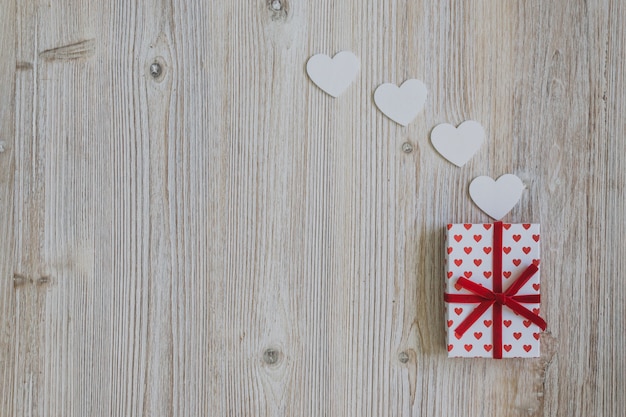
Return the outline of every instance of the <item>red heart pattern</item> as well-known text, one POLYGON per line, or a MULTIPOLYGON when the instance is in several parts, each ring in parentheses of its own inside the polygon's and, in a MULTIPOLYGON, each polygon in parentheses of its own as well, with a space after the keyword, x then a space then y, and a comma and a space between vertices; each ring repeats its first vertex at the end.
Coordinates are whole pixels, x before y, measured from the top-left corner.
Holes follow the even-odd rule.
MULTIPOLYGON (((446 292, 453 294, 472 294, 461 286, 452 277, 463 277, 491 289, 493 278, 492 264, 493 260, 493 241, 492 224, 464 224, 447 224, 447 244, 444 251, 447 267, 446 292)), ((447 309, 448 355, 454 357, 493 357, 493 315, 491 307, 462 336, 454 333, 455 328, 475 309, 475 304, 457 303, 449 303, 447 309), (479 339, 482 343, 476 344, 479 339)), ((503 287, 505 291, 530 264, 539 265, 539 225, 526 223, 524 224, 503 224, 503 287)), ((527 320, 504 307, 502 324, 503 338, 503 357, 537 357, 539 350, 540 334, 537 327, 527 320)), ((522 287, 518 294, 535 294, 539 292, 539 272, 522 287)), ((538 314, 538 305, 524 304, 530 310, 538 314)))

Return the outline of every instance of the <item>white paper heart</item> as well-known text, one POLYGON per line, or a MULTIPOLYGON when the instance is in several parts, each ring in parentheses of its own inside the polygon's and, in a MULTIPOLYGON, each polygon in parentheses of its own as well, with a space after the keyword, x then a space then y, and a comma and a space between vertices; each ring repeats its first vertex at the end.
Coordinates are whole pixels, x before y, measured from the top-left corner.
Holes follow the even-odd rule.
POLYGON ((456 129, 452 124, 441 124, 436 126, 431 133, 431 142, 437 151, 446 159, 455 165, 461 167, 465 165, 479 149, 485 138, 485 132, 483 126, 476 121, 468 120, 459 125, 456 129))
POLYGON ((358 73, 360 65, 359 60, 351 51, 343 51, 338 53, 332 58, 324 54, 318 54, 311 57, 307 62, 306 70, 309 77, 318 87, 328 94, 336 98, 344 92, 353 81, 358 73))
POLYGON ((390 83, 381 84, 375 91, 374 96, 375 103, 382 113, 397 123, 403 126, 407 126, 417 115, 423 109, 427 96, 427 89, 424 83, 415 79, 409 79, 403 83, 400 87, 390 83))
POLYGON ((485 176, 480 176, 476 178, 470 183, 469 190, 469 194, 476 205, 487 214, 494 219, 499 220, 505 216, 518 202, 525 187, 522 181, 516 176, 512 174, 506 174, 501 176, 495 181, 491 177, 485 176))

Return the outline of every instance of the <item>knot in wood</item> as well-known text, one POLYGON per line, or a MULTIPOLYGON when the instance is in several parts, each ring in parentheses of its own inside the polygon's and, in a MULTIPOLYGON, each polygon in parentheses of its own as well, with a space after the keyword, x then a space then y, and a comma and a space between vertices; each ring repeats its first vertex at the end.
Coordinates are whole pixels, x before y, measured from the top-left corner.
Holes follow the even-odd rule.
POLYGON ((271 19, 277 21, 285 21, 287 18, 289 10, 289 5, 288 0, 266 0, 267 7, 271 13, 271 19))
POLYGON ((263 355, 263 359, 266 364, 270 365, 274 365, 279 362, 280 357, 280 353, 277 349, 269 348, 264 351, 263 355))

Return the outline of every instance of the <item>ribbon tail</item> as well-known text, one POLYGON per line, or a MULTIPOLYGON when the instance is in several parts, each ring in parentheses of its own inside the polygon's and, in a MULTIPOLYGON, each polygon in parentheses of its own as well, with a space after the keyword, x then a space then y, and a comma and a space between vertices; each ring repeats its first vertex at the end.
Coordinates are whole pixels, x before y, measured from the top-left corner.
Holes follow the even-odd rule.
POLYGON ((464 319, 455 330, 455 334, 462 337, 464 333, 484 314, 487 309, 493 305, 495 301, 484 301, 476 307, 469 316, 464 319))
POLYGON ((516 301, 512 299, 509 299, 506 304, 510 309, 517 313, 521 315, 535 324, 543 330, 546 330, 547 324, 543 318, 529 310, 525 307, 520 304, 516 301))
POLYGON ((528 266, 509 288, 504 294, 511 296, 517 293, 526 283, 538 270, 537 266, 533 264, 528 266))

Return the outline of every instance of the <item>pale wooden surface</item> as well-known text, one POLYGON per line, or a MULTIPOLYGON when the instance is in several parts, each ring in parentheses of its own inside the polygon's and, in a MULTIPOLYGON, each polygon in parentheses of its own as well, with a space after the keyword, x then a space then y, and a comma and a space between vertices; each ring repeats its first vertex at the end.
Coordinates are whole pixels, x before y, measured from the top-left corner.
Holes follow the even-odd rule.
POLYGON ((0 135, 5 149, 0 155, 0 416, 620 416, 626 406, 626 363, 625 216, 626 7, 622 1, 455 1, 447 5, 429 1, 283 1, 284 11, 272 12, 265 0, 199 1, 3 1, 0 17, 0 135), (539 360, 448 360, 445 352, 442 296, 443 228, 446 223, 489 221, 467 198, 467 184, 476 175, 498 176, 508 171, 519 175, 529 187, 520 204, 505 220, 542 223, 542 311, 549 323, 539 360), (489 141, 466 167, 458 169, 438 156, 428 141, 429 129, 441 122, 457 123, 472 118, 484 123, 489 141), (431 89, 425 111, 407 129, 394 124, 373 107, 372 90, 382 82, 401 82, 408 78, 422 79, 431 89), (310 84, 303 70, 308 57, 319 52, 331 54, 348 48, 361 57, 361 75, 345 94, 335 101, 310 84), (158 81, 149 76, 148 67, 157 57, 165 69, 158 81), (406 140, 415 145, 412 154, 401 152, 406 140))

